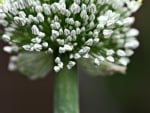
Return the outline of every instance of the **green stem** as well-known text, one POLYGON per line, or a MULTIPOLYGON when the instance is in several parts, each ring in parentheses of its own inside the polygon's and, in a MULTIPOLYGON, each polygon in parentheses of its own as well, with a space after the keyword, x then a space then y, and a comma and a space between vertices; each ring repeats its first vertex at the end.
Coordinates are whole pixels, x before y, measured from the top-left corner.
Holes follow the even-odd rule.
POLYGON ((77 73, 77 69, 76 67, 69 70, 65 68, 63 69, 58 73, 57 72, 55 76, 54 87, 54 113, 79 113, 79 105, 78 98, 79 100, 78 95, 78 90, 77 73))

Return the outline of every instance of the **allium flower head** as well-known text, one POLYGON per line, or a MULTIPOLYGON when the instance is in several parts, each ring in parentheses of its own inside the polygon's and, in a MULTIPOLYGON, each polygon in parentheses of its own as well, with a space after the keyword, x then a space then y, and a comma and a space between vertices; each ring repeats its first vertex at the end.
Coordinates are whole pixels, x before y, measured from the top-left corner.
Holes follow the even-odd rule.
MULTIPOLYGON (((140 33, 137 29, 131 27, 135 20, 132 14, 136 12, 140 8, 142 0, 2 0, 0 6, 0 24, 4 26, 5 31, 2 35, 3 40, 9 43, 9 46, 5 46, 4 50, 9 53, 18 53, 17 57, 10 58, 12 59, 9 66, 11 70, 18 69, 22 71, 25 70, 31 66, 31 68, 36 66, 39 61, 39 65, 45 66, 43 59, 49 57, 49 60, 53 61, 52 66, 54 63, 53 69, 58 72, 65 67, 69 69, 75 66, 77 62, 82 66, 88 68, 94 68, 87 71, 92 70, 98 73, 102 72, 104 75, 105 71, 113 71, 124 70, 129 62, 129 57, 134 53, 133 50, 139 46, 139 43, 135 37, 140 33), (33 60, 37 61, 38 58, 38 62, 33 63, 33 60), (28 61, 28 65, 26 65, 26 61, 28 61), (64 62, 63 57, 66 57, 64 62), (15 63, 18 61, 17 65, 15 63), (44 56, 40 58, 40 56, 44 56)), ((50 69, 50 65, 46 65, 49 66, 50 69)))

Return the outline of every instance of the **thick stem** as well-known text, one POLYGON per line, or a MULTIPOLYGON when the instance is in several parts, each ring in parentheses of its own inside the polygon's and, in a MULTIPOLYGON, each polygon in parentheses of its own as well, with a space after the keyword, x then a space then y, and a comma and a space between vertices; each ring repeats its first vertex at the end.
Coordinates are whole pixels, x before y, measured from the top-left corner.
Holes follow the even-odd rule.
POLYGON ((55 76, 54 87, 54 113, 79 113, 79 111, 78 92, 77 71, 76 67, 69 70, 65 68, 63 69, 58 73, 57 72, 55 76))

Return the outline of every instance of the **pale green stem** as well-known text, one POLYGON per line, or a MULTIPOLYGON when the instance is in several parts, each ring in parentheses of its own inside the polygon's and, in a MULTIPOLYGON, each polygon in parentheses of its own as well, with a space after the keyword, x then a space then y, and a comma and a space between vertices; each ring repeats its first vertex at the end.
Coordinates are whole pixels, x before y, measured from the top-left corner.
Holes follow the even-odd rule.
POLYGON ((78 98, 79 100, 78 93, 78 84, 77 69, 76 67, 69 70, 65 68, 63 69, 58 73, 57 72, 55 76, 54 87, 54 113, 79 113, 79 105, 78 98))

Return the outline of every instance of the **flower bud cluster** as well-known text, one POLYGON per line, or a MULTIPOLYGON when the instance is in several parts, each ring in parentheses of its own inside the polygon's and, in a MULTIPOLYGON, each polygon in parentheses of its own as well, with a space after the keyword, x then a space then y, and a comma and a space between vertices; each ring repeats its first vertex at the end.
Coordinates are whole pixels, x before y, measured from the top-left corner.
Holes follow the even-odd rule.
POLYGON ((48 2, 45 0, 3 0, 0 4, 0 24, 5 27, 5 31, 2 36, 2 39, 11 45, 8 47, 4 47, 4 50, 9 53, 26 51, 31 52, 39 52, 43 51, 48 54, 51 54, 55 56, 54 60, 55 64, 54 69, 57 73, 65 66, 70 69, 76 65, 76 61, 82 58, 86 59, 90 59, 95 65, 99 66, 105 61, 107 61, 119 65, 126 66, 129 62, 129 57, 134 53, 133 49, 137 48, 139 46, 139 42, 137 41, 136 37, 140 32, 136 29, 131 27, 135 20, 132 14, 140 8, 141 4, 141 0, 77 0, 59 0, 56 2, 48 2), (67 53, 68 63, 65 65, 61 57, 67 53))

